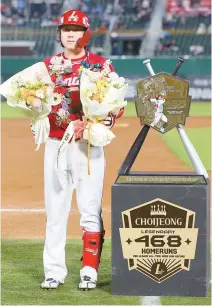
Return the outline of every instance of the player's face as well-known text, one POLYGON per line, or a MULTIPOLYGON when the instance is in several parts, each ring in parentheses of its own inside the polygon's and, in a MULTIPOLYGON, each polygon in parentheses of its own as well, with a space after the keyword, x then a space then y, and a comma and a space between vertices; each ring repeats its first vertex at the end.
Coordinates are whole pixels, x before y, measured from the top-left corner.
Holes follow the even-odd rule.
POLYGON ((70 50, 75 50, 77 47, 77 40, 82 37, 83 37, 85 29, 83 27, 75 25, 66 25, 68 26, 63 26, 61 29, 61 41, 65 48, 69 49, 70 50))

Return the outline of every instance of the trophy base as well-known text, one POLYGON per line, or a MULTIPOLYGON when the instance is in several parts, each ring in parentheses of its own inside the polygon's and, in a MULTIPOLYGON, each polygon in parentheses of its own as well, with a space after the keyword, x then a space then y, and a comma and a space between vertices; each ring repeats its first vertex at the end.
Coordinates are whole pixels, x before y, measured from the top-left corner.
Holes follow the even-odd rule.
POLYGON ((119 175, 112 187, 112 294, 117 295, 150 296, 196 296, 203 297, 207 296, 210 280, 210 213, 209 190, 209 180, 203 176, 192 173, 169 173, 131 172, 126 175, 119 175))

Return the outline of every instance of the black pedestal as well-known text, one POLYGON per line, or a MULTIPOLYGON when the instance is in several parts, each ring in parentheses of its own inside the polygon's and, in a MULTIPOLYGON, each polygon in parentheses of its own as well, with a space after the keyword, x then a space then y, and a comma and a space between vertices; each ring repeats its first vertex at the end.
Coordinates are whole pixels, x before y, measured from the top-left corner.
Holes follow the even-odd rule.
POLYGON ((112 293, 118 295, 161 296, 207 296, 208 288, 210 281, 210 231, 209 218, 210 214, 209 191, 209 181, 202 176, 188 173, 169 174, 159 173, 155 174, 137 172, 119 176, 112 187, 112 293))

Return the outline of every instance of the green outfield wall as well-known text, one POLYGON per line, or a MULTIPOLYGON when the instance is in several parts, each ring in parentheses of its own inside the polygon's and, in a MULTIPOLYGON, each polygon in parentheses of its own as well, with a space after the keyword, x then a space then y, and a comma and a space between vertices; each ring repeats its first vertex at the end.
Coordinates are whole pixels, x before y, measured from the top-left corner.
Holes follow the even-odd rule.
MULTIPOLYGON (((43 58, 39 58, 11 57, 5 57, 1 59, 1 71, 2 75, 9 76, 20 71, 37 62, 43 60, 43 58)), ((144 59, 113 59, 112 61, 115 68, 118 73, 123 74, 142 74, 142 75, 146 74, 146 69, 142 62, 144 59)), ((211 62, 210 58, 191 58, 187 59, 181 68, 181 74, 210 74, 211 66, 211 62)), ((155 72, 165 71, 171 73, 176 65, 177 58, 152 58, 151 61, 152 65, 154 68, 155 72)))
MULTIPOLYGON (((192 95, 194 101, 211 101, 211 58, 188 58, 184 63, 179 71, 178 76, 184 78, 190 82, 190 95, 192 95)), ((127 98, 130 99, 134 98, 136 91, 136 85, 137 81, 149 76, 149 73, 143 62, 144 59, 140 59, 134 58, 130 59, 121 58, 123 59, 112 59, 112 63, 117 73, 126 78, 129 85, 127 94, 127 98)), ((19 57, 3 57, 1 60, 1 73, 2 81, 7 79, 16 73, 34 64, 35 63, 43 60, 43 58, 19 57)), ((177 62, 177 58, 151 58, 151 64, 156 74, 163 71, 168 73, 172 73, 177 62)))

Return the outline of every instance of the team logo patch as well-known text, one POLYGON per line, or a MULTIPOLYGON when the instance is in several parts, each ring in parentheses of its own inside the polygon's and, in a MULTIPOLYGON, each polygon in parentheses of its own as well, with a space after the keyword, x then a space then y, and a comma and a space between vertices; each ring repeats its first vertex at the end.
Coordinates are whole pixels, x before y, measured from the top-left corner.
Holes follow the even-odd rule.
POLYGON ((122 218, 124 227, 120 229, 120 235, 124 259, 127 259, 129 270, 136 270, 144 274, 158 283, 160 283, 166 280, 182 270, 189 271, 191 260, 195 258, 196 245, 198 233, 198 229, 194 228, 195 218, 195 212, 158 198, 154 200, 140 205, 132 209, 122 212, 122 218))

